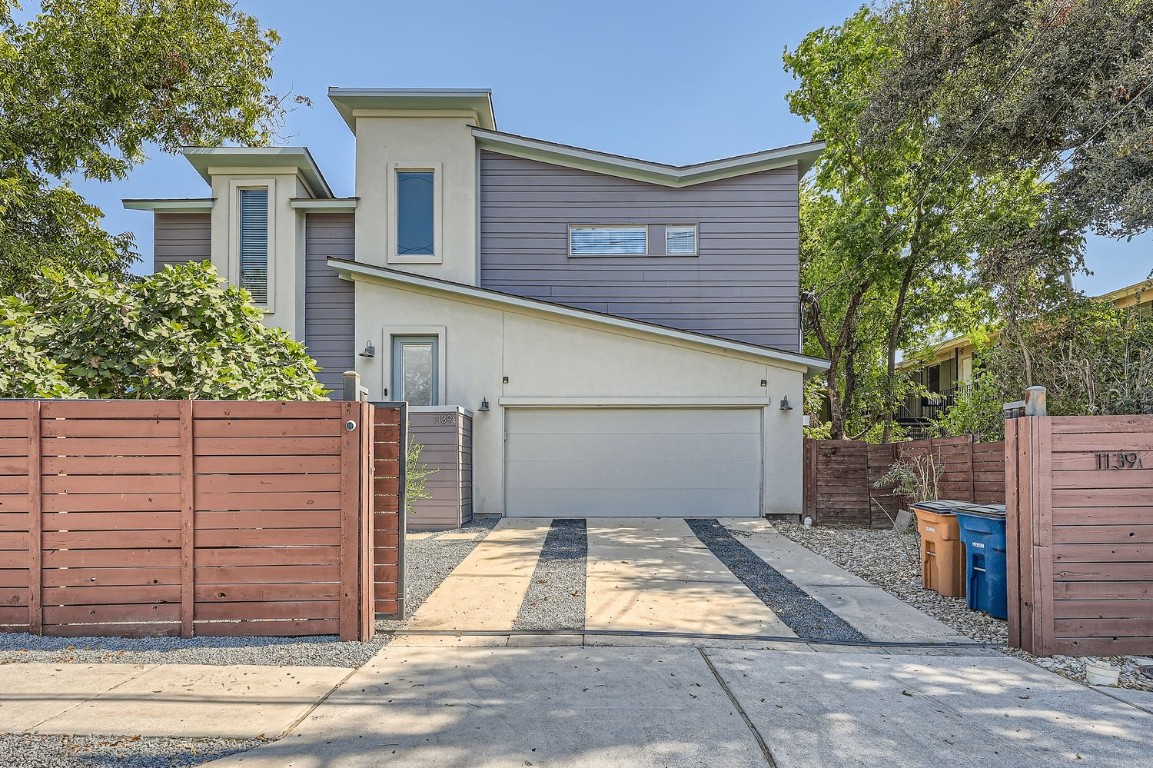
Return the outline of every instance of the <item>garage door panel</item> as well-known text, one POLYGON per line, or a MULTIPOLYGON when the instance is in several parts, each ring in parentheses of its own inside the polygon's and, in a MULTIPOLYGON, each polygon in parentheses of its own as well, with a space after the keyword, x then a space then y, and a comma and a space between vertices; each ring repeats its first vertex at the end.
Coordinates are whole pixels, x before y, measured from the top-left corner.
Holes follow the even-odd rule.
POLYGON ((705 433, 760 434, 759 410, 743 409, 631 408, 537 408, 509 409, 510 417, 516 421, 516 434, 553 434, 559 432, 574 434, 631 434, 639 430, 656 434, 705 433), (752 413, 759 418, 749 418, 752 413))
POLYGON ((542 490, 518 490, 516 505, 517 517, 571 517, 575 518, 657 516, 682 517, 720 517, 729 516, 728 510, 756 509, 759 505, 759 491, 754 489, 725 489, 692 490, 664 489, 542 490))
POLYGON ((558 433, 554 434, 510 434, 507 439, 507 449, 513 456, 548 456, 550 461, 565 459, 576 461, 599 459, 607 461, 646 460, 671 461, 714 461, 739 460, 760 456, 760 434, 692 434, 691 439, 681 440, 667 433, 656 434, 650 433, 627 434, 623 433, 598 434, 590 433, 558 433), (566 457, 557 455, 560 445, 567 453, 566 457))
POLYGON ((759 473, 759 462, 714 461, 698 462, 693 472, 669 473, 668 462, 654 461, 639 461, 619 462, 609 460, 600 462, 561 463, 544 461, 518 462, 509 466, 508 487, 531 489, 546 489, 550 488, 580 490, 642 488, 648 489, 684 488, 752 487, 755 491, 760 486, 749 481, 759 473))
POLYGON ((762 468, 761 409, 600 408, 592 409, 509 409, 506 413, 506 513, 511 516, 562 516, 585 517, 622 516, 754 516, 760 513, 762 468))

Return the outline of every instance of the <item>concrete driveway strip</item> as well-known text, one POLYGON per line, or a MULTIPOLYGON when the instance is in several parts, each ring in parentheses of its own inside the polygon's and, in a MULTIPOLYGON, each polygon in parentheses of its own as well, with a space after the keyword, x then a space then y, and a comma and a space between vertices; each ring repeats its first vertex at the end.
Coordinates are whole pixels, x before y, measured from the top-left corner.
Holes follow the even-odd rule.
POLYGON ((107 691, 38 724, 32 731, 41 734, 226 738, 278 737, 306 715, 324 696, 351 674, 347 668, 184 665, 157 665, 107 691))
POLYGON ((724 650, 709 652, 710 658, 766 742, 779 768, 867 767, 918 768, 927 765, 969 765, 1042 768, 1075 765, 1127 768, 1148 763, 1153 750, 1153 716, 1012 657, 880 657, 872 655, 775 654, 724 650))
POLYGON ((842 618, 870 640, 884 642, 955 642, 972 643, 970 639, 872 584, 840 568, 816 553, 794 542, 776 531, 768 521, 721 519, 721 523, 739 536, 739 540, 755 554, 819 602, 842 618))
POLYGON ((682 519, 588 521, 588 543, 586 628, 612 631, 651 630, 797 637, 793 632, 699 541, 682 519))
POLYGON ((68 711, 99 695, 114 689, 152 669, 153 665, 107 664, 60 664, 21 663, 0 665, 0 733, 21 733, 31 730, 41 723, 68 711))
MULTIPOLYGON (((503 519, 427 599, 411 618, 408 628, 421 630, 511 630, 530 582, 551 523, 548 519, 503 519)), ((443 638, 399 635, 392 643, 407 646, 461 644, 456 638, 443 638)), ((469 644, 488 644, 484 638, 463 638, 469 644)), ((492 640, 502 643, 506 640, 492 640)))
POLYGON ((717 765, 732 768, 763 768, 766 762, 751 732, 695 649, 549 648, 388 648, 337 691, 283 741, 211 763, 242 768, 365 768, 372 766, 467 768, 546 766, 553 768, 634 768, 717 765))

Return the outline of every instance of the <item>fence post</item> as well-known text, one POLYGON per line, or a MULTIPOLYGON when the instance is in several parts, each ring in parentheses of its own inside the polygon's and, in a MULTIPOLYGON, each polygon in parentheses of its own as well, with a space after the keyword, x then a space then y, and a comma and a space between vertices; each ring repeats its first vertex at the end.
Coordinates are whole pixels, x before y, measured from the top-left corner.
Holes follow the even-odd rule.
POLYGON ((192 400, 182 400, 180 404, 180 444, 181 448, 180 469, 181 512, 180 523, 181 558, 181 603, 180 607, 181 637, 192 638, 194 631, 195 585, 195 484, 194 461, 194 416, 192 400))
POLYGON ((42 455, 40 400, 33 400, 28 403, 27 427, 29 444, 27 453, 29 510, 28 526, 29 532, 29 586, 28 605, 30 634, 43 635, 43 618, 42 587, 43 583, 42 538, 43 519, 42 510, 42 455))

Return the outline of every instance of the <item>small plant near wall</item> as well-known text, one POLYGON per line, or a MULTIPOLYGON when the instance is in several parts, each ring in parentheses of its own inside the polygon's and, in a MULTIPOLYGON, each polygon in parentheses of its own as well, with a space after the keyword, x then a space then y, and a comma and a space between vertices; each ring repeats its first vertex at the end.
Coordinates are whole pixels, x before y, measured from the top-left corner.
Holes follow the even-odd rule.
POLYGON ((943 468, 937 456, 927 453, 906 458, 893 463, 882 477, 874 483, 874 488, 893 487, 893 493, 910 503, 934 500, 939 498, 939 486, 943 468))
POLYGON ((405 513, 411 513, 415 502, 422 499, 432 498, 432 494, 426 488, 426 480, 438 471, 420 461, 424 446, 410 437, 406 449, 405 500, 405 513))

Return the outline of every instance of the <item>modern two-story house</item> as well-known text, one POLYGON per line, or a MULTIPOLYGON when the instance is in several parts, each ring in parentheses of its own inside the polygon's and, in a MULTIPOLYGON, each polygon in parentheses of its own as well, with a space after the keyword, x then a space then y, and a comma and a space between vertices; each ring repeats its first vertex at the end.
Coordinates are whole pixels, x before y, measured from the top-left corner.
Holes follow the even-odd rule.
POLYGON ((679 168, 498 132, 488 90, 405 90, 333 88, 329 97, 356 137, 355 197, 336 197, 305 148, 189 148, 184 154, 212 189, 209 197, 124 202, 155 215, 155 266, 208 258, 227 279, 248 289, 273 323, 305 342, 322 367, 322 381, 336 390, 344 370, 358 370, 373 400, 407 400, 414 411, 454 405, 472 417, 471 503, 476 512, 516 516, 750 516, 800 513, 802 502, 802 383, 826 364, 801 354, 798 300, 798 182, 822 149, 814 142, 679 168))

